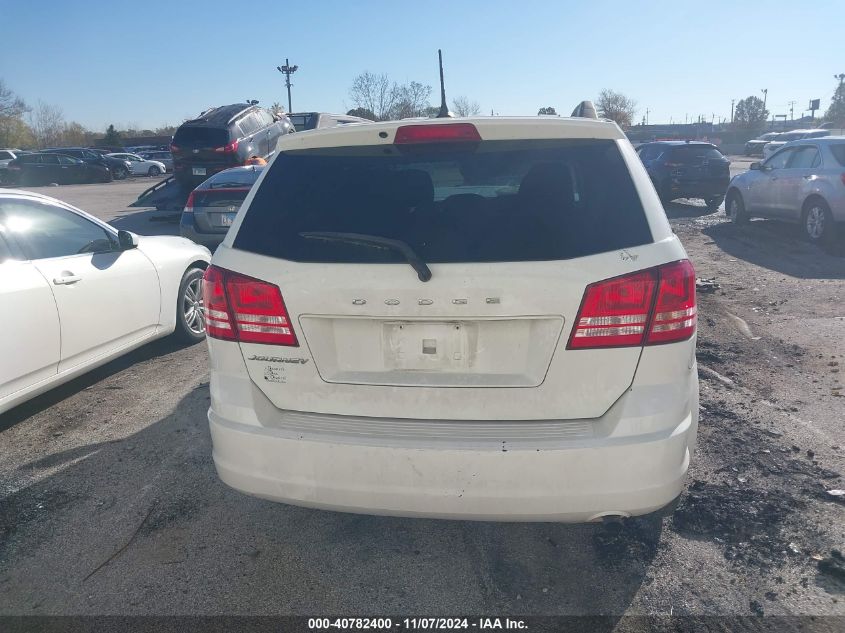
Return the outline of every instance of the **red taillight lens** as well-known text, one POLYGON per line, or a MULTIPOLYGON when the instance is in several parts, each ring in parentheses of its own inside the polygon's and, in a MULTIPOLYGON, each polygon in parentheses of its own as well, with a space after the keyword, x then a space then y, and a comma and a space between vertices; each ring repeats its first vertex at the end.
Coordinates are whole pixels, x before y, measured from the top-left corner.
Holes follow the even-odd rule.
POLYGON ((189 195, 182 213, 193 213, 194 210, 195 194, 193 190, 189 195))
POLYGON ((687 259, 658 267, 660 283, 646 344, 666 343, 688 339, 695 333, 697 319, 696 310, 695 272, 692 265, 687 259))
POLYGON ((584 349, 649 345, 686 340, 692 336, 696 327, 695 277, 693 268, 688 260, 677 262, 592 284, 587 287, 566 349, 584 349))
POLYGON ((209 266, 204 273, 203 284, 203 299, 205 314, 207 335, 215 338, 227 340, 236 340, 235 332, 232 326, 232 321, 225 292, 225 271, 214 266, 209 266))
POLYGON ((236 152, 239 144, 237 140, 233 141, 233 142, 226 145, 222 147, 218 147, 214 149, 214 152, 219 153, 223 153, 228 154, 236 152))
POLYGON ((593 284, 587 287, 568 346, 569 349, 604 347, 639 346, 642 342, 653 301, 654 291, 657 281, 656 271, 651 269, 623 277, 608 280, 593 284))
POLYGON ((409 125, 398 127, 393 143, 398 145, 409 144, 448 142, 477 142, 482 140, 477 128, 471 123, 452 123, 448 124, 429 124, 409 125))
POLYGON ((204 276, 204 300, 206 312, 207 334, 213 338, 285 346, 299 346, 294 332, 279 288, 272 284, 215 267, 210 265, 204 276))

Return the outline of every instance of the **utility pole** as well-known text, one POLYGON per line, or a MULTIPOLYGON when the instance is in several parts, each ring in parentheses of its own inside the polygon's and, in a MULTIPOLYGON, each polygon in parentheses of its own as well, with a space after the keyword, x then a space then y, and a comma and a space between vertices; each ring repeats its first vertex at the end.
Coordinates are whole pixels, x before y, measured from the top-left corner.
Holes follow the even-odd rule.
POLYGON ((291 66, 288 59, 286 57, 284 66, 277 66, 277 70, 286 75, 285 85, 287 89, 288 99, 288 112, 292 112, 291 95, 291 87, 290 76, 298 70, 298 66, 296 65, 291 66))
POLYGON ((762 89, 761 91, 764 95, 764 112, 766 109, 767 99, 767 95, 768 89, 762 89))
POLYGON ((732 99, 731 102, 731 124, 735 123, 734 122, 734 111, 735 99, 732 99))
POLYGON ((788 102, 788 103, 790 107, 790 120, 794 122, 794 106, 796 103, 796 101, 792 100, 788 102))
POLYGON ((647 107, 645 114, 645 124, 648 125, 648 119, 650 111, 647 107))

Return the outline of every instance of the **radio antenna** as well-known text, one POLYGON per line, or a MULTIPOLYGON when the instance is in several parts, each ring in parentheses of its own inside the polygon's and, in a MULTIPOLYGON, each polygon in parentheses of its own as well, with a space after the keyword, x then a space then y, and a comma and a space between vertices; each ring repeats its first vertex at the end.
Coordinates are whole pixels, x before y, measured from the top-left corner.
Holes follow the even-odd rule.
POLYGON ((442 51, 438 49, 441 96, 441 103, 437 118, 452 118, 453 114, 449 111, 446 98, 442 56, 442 51))

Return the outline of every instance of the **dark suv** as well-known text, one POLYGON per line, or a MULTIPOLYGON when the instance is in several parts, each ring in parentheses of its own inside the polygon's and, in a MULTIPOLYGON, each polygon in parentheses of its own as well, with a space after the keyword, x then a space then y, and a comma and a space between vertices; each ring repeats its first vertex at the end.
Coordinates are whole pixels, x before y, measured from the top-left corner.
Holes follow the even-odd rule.
POLYGON ((174 175, 180 183, 193 187, 202 182, 215 173, 234 166, 242 165, 252 156, 267 158, 275 153, 276 143, 281 136, 294 132, 294 128, 287 117, 274 116, 269 110, 253 105, 241 103, 217 107, 204 112, 198 118, 187 121, 180 126, 174 135, 171 147, 173 159, 174 175))
POLYGON ((721 204, 730 181, 729 161, 714 145, 705 142, 683 141, 659 141, 639 145, 636 150, 664 204, 679 198, 695 198, 704 199, 708 209, 715 210, 721 204))
POLYGON ((96 151, 86 148, 50 148, 41 151, 45 153, 55 153, 73 157, 92 165, 98 165, 107 167, 113 179, 119 180, 129 177, 131 164, 127 161, 116 158, 103 155, 96 151))

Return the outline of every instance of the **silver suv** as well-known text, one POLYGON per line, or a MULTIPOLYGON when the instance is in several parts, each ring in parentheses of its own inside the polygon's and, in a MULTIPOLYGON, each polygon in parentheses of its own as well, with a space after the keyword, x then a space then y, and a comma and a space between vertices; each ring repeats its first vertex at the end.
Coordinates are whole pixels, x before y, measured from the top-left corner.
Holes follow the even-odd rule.
POLYGON ((750 170, 733 178, 726 193, 726 212, 733 222, 742 223, 755 216, 800 223, 808 238, 815 243, 833 239, 838 224, 845 222, 845 136, 795 140, 785 145, 776 153, 764 161, 751 164, 750 170))
POLYGON ((352 125, 281 137, 277 154, 250 191, 205 275, 204 298, 211 366, 209 416, 217 472, 225 483, 252 495, 298 505, 375 514, 520 521, 585 521, 649 513, 670 504, 679 494, 694 450, 698 418, 695 275, 681 244, 670 228, 656 191, 629 141, 615 123, 588 119, 480 117, 352 125))

